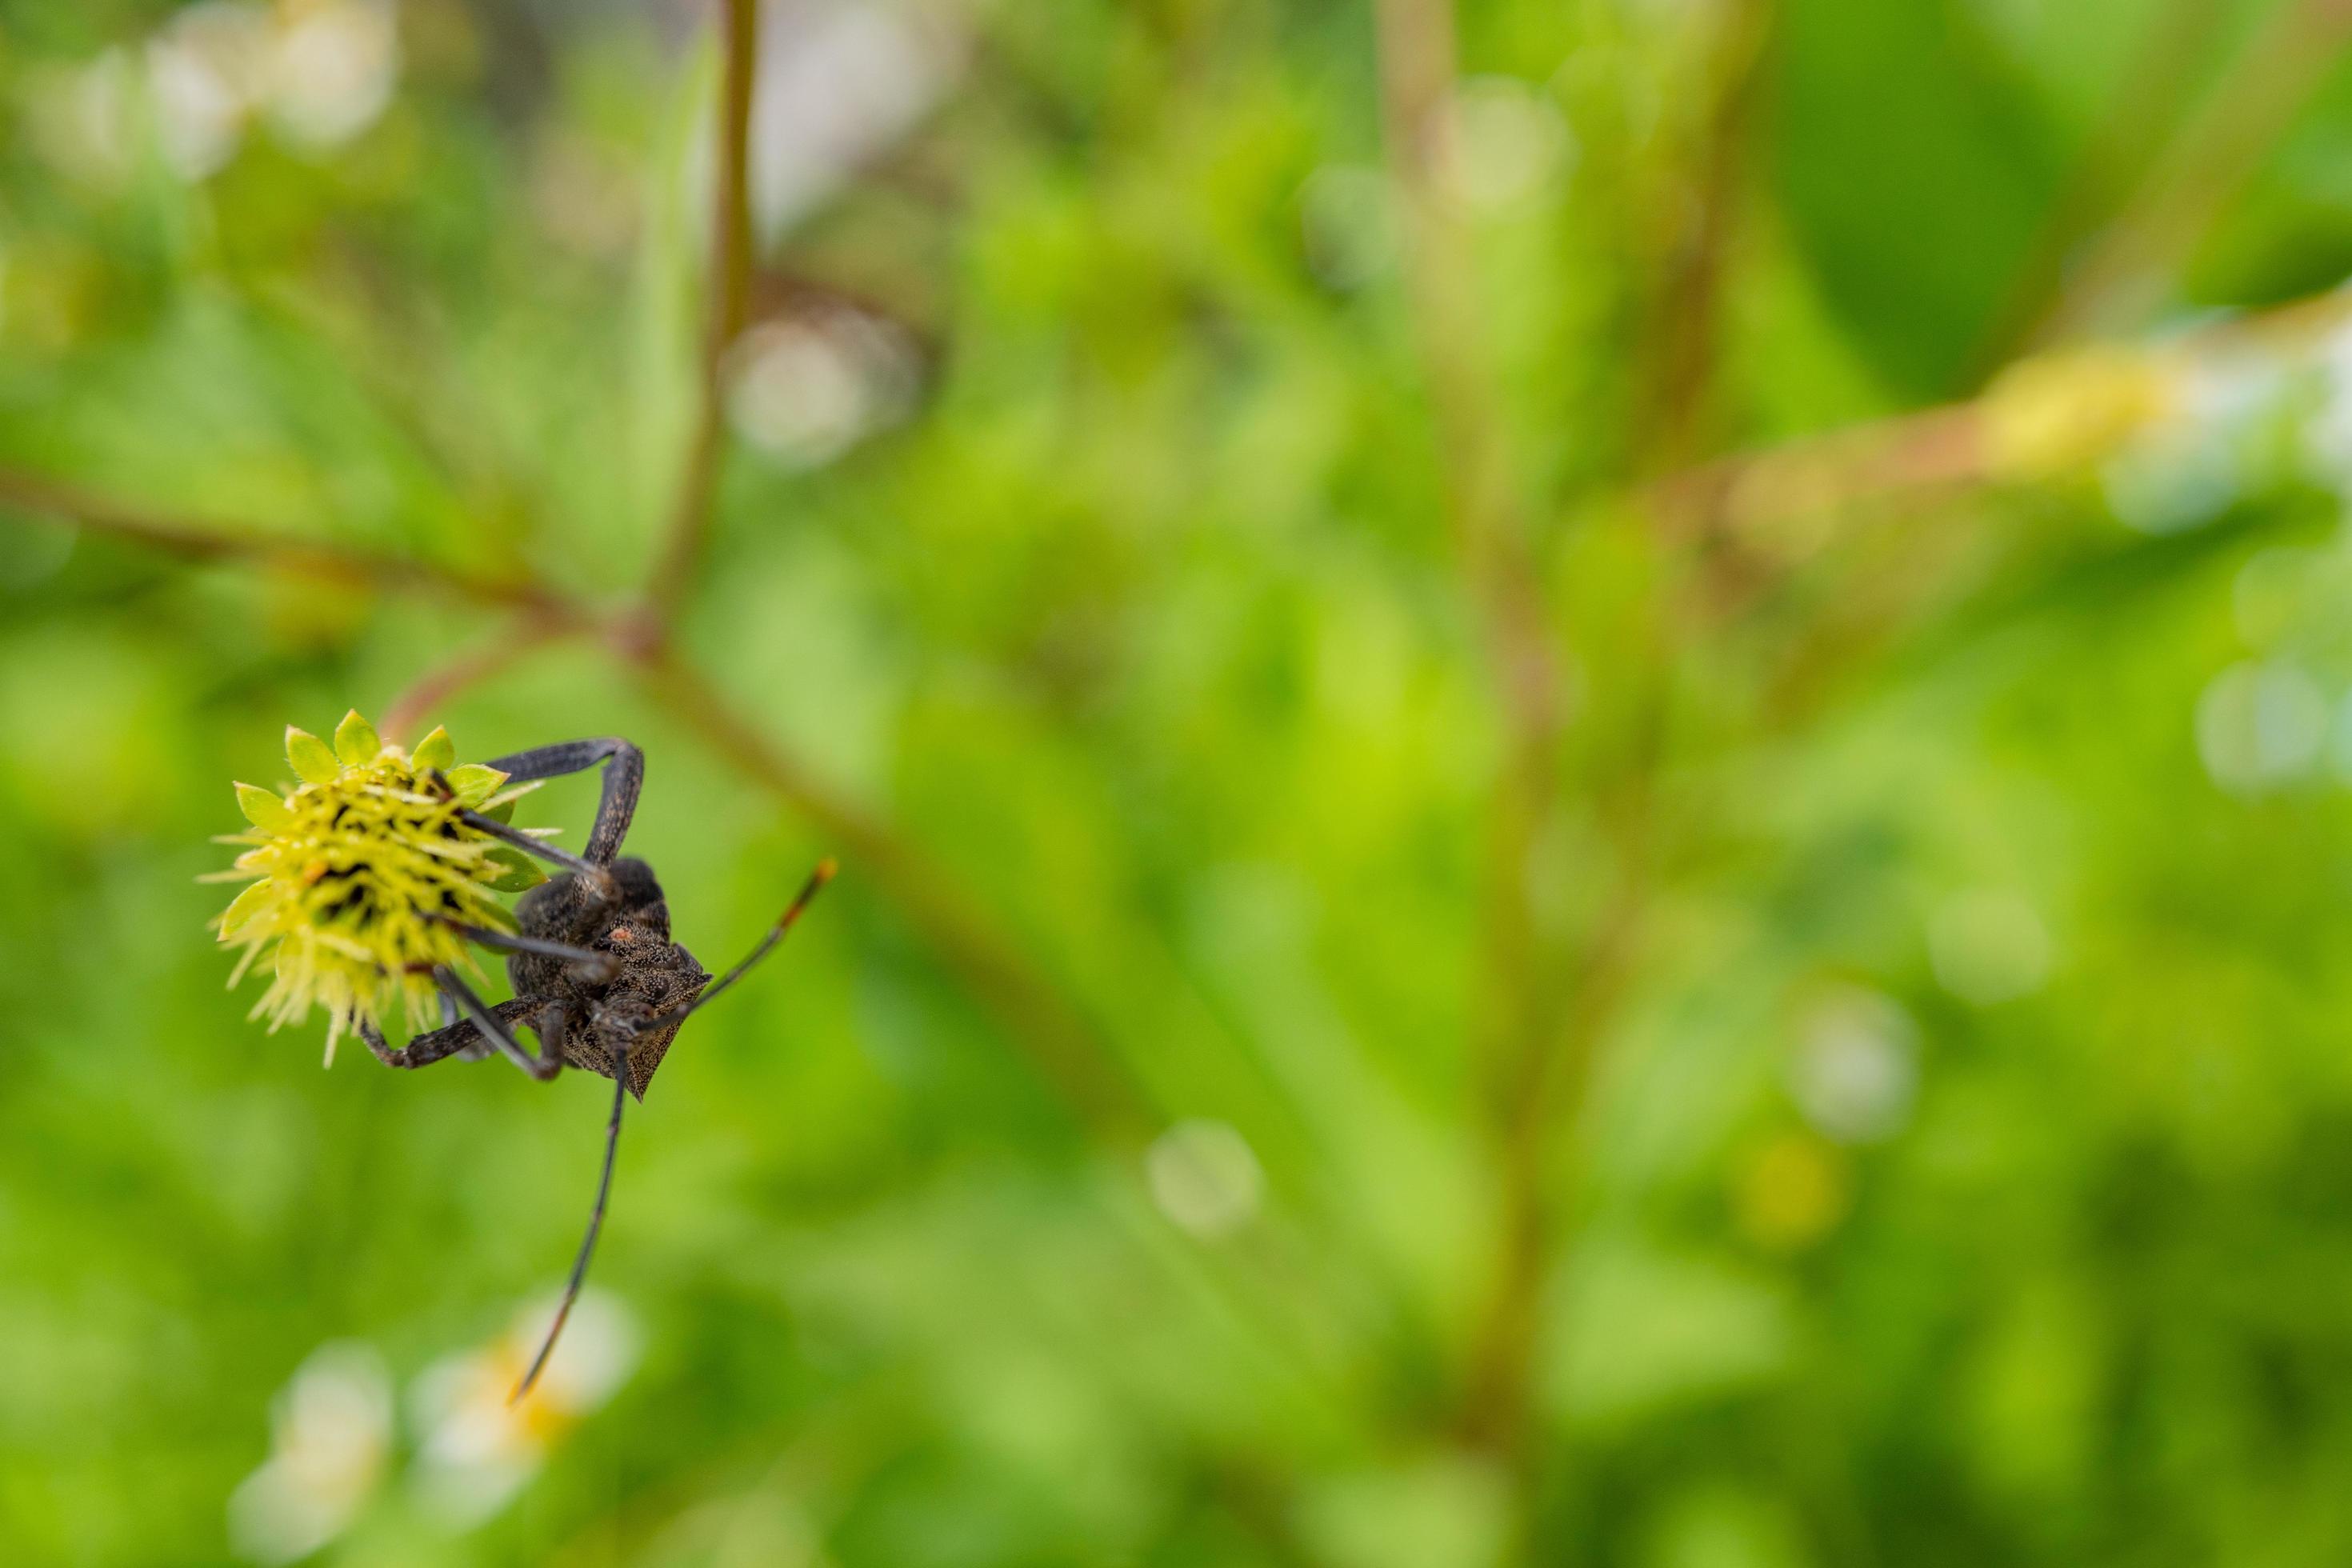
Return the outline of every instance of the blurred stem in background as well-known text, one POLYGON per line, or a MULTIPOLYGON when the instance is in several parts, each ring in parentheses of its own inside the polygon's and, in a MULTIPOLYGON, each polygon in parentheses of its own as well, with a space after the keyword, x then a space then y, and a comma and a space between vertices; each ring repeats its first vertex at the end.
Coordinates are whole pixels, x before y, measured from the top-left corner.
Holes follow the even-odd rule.
POLYGON ((1486 358, 1472 235, 1454 189, 1462 157, 1455 115, 1457 68, 1454 10, 1445 0, 1382 0, 1377 12, 1383 117, 1391 168, 1405 216, 1408 282, 1436 462, 1465 591, 1477 618, 1504 736, 1486 830, 1484 930, 1470 1056, 1483 1090, 1499 1211, 1494 1226, 1495 1279, 1470 1362, 1464 1420, 1468 1434, 1523 1468, 1536 1305, 1548 1249, 1542 1102, 1564 1004, 1559 933, 1544 914, 1530 871, 1533 855, 1554 820, 1564 697, 1559 658, 1544 602, 1527 506, 1507 452, 1486 358))
POLYGON ((666 542, 653 567, 646 595, 650 611, 666 629, 682 606, 709 543, 718 478, 726 442, 726 377, 728 356, 746 324, 752 273, 751 234, 749 192, 751 113, 760 53, 759 0, 723 0, 720 12, 722 73, 715 130, 718 164, 712 206, 705 307, 708 317, 698 369, 694 423, 666 542))
POLYGON ((1688 177, 1673 194, 1685 199, 1668 204, 1675 228, 1643 340, 1649 352, 1643 408, 1632 441, 1635 467, 1646 475, 1671 474, 1701 457, 1717 351, 1723 288, 1739 209, 1773 16, 1774 0, 1730 0, 1715 26, 1701 82, 1707 95, 1688 177))

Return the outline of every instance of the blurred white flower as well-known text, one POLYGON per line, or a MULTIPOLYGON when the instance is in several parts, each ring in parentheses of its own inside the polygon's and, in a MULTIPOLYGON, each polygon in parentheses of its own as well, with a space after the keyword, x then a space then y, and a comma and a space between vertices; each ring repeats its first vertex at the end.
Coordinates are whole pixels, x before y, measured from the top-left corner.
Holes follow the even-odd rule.
POLYGON ((832 460, 860 440, 903 419, 913 405, 920 377, 920 354, 905 331, 891 321, 846 306, 830 305, 755 326, 730 353, 728 406, 731 423, 747 441, 793 468, 815 468, 832 460))
POLYGON ((1909 1115, 1917 1083, 1918 1033, 1911 1016, 1893 999, 1876 992, 1851 988, 1818 1003, 1806 1016, 1788 1069, 1788 1089, 1801 1113, 1815 1129, 1833 1140, 1849 1143, 1878 1141, 1898 1132, 1909 1115))
POLYGON ((559 1298, 551 1295, 520 1310, 507 1333, 487 1347, 446 1358, 421 1373, 411 1389, 411 1416, 422 1436, 412 1480, 429 1508, 455 1528, 468 1528, 495 1515, 541 1469, 549 1447, 583 1417, 604 1404, 635 1367, 641 1342, 634 1318, 621 1303, 603 1292, 589 1290, 577 1302, 547 1367, 530 1394, 518 1405, 508 1401, 553 1317, 559 1298))
POLYGON ((2052 944, 2046 929, 2033 907, 2014 891, 1979 889, 1952 895, 1936 908, 1928 923, 1930 959, 1937 979, 1953 995, 1984 1006, 2032 994, 2045 982, 2052 963, 2052 944))
POLYGON ((2305 455, 2321 479, 2340 492, 2352 492, 2352 313, 2323 337, 2315 351, 2324 400, 2302 426, 2305 455))
POLYGON ((272 1454, 232 1495, 228 1506, 230 1537, 238 1553, 250 1560, 276 1564, 306 1556, 341 1534, 373 1494, 384 1472, 392 1437, 393 1397, 391 1381, 375 1352, 364 1343, 339 1342, 322 1346, 305 1362, 272 1406, 272 1454))
POLYGON ((269 64, 268 110, 274 123, 295 142, 321 149, 340 145, 374 122, 391 99, 400 65, 394 20, 389 6, 358 0, 316 0, 294 9, 278 34, 269 64))
POLYGON ((1472 207, 1490 212, 1502 210, 1538 194, 1566 172, 1574 146, 1566 119, 1549 94, 1517 78, 1491 76, 1470 79, 1460 86, 1455 96, 1452 163, 1446 173, 1457 194, 1472 207))
POLYGON ((1255 1217, 1261 1206, 1264 1173, 1250 1145, 1238 1131, 1222 1121, 1196 1119, 1177 1122, 1153 1142, 1146 1154, 1147 1180, 1155 1203, 1171 1222, 1193 1235, 1212 1239, 1234 1233, 1255 1217))
POLYGON ((963 26, 944 6, 878 5, 857 0, 793 0, 767 7, 761 31, 759 80, 751 123, 751 198, 756 226, 762 236, 774 237, 833 194, 866 162, 913 128, 961 72, 967 48, 963 26))
POLYGON ((2207 522, 2239 499, 2249 484, 2246 454, 2253 426, 2281 405, 2286 390, 2286 370, 2273 355, 2256 353, 2231 353, 2183 361, 2177 370, 2167 408, 2101 470, 2109 508, 2128 526, 2149 534, 2178 532, 2207 522))
POLYGON ((149 90, 155 110, 157 133, 166 162, 187 180, 202 180, 222 169, 235 155, 252 120, 265 114, 294 144, 317 148, 337 146, 375 121, 391 98, 398 68, 397 35, 388 0, 314 0, 273 10, 232 0, 205 0, 179 13, 147 43, 149 90))
POLYGON ((225 166, 239 146, 247 115, 268 77, 272 31, 269 15, 257 6, 221 0, 206 0, 179 12, 147 45, 148 77, 162 150, 171 166, 188 180, 202 180, 225 166))
POLYGON ((2313 677, 2291 664, 2242 662, 2222 671, 2205 688, 2196 711, 2196 736, 2201 760, 2217 785, 2236 795, 2252 795, 2291 782, 2307 773, 2317 761, 2326 738, 2330 717, 2326 698, 2313 677))

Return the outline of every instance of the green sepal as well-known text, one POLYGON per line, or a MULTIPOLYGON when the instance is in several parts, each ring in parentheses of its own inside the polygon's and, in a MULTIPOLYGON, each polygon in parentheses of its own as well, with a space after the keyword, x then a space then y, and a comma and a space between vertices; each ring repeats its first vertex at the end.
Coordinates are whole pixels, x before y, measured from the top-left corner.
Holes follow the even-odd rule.
POLYGON ((519 849, 500 846, 488 850, 488 858, 504 868, 503 874, 485 883, 489 888, 499 892, 523 892, 549 879, 538 862, 519 849))
POLYGON ((310 733, 289 724, 286 735, 286 750, 289 763, 298 776, 306 783, 322 784, 332 783, 341 773, 341 765, 329 744, 310 733))
POLYGON ((267 879, 255 883, 239 893, 218 919, 220 939, 224 942, 236 941, 241 927, 257 914, 267 901, 271 891, 271 885, 267 879))
POLYGON ((293 816, 281 797, 271 790, 239 782, 235 786, 240 810, 253 826, 267 834, 277 835, 290 831, 294 825, 293 816))
POLYGON ((424 775, 436 769, 446 771, 454 767, 457 754, 453 742, 444 727, 437 726, 418 742, 411 758, 416 774, 424 775))
POLYGON ((509 775, 498 770, 478 763, 445 770, 445 775, 460 802, 469 807, 478 807, 494 795, 509 775))
POLYGON ((505 905, 485 899, 477 901, 475 908, 476 922, 483 926, 511 932, 519 931, 519 924, 514 915, 505 905))
POLYGON ((382 742, 373 726, 354 708, 349 710, 335 731, 333 745, 335 754, 344 765, 355 767, 363 766, 373 761, 382 750, 382 742))

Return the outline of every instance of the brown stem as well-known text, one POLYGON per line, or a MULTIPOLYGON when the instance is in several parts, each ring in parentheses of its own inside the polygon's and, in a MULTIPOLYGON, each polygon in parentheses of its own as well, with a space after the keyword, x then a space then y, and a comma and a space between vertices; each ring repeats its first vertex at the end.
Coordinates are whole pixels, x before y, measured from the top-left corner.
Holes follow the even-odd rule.
POLYGON ((759 0, 723 0, 723 77, 719 105, 717 179, 707 271, 707 321, 699 359, 695 420, 666 539, 648 580, 647 597, 654 614, 665 623, 674 620, 692 584, 709 537, 718 475, 726 443, 725 380, 727 355, 746 323, 751 274, 749 189, 750 132, 759 49, 759 0))
POLYGON ((1647 405, 1633 444, 1644 468, 1653 473, 1685 467, 1697 453, 1715 366, 1721 281, 1737 220, 1749 122, 1761 92, 1759 78, 1773 15, 1772 0, 1737 0, 1718 25, 1710 63, 1711 105, 1698 153, 1690 214, 1669 257, 1647 341, 1654 346, 1647 405))
POLYGON ((1551 755, 1561 722, 1559 672, 1547 632, 1528 524, 1513 489, 1493 394, 1477 344, 1482 337, 1470 232, 1447 182, 1456 160, 1454 122, 1455 44, 1451 9, 1444 0, 1381 0, 1378 13, 1382 99, 1390 155, 1407 212, 1414 327, 1438 450, 1448 520, 1482 628, 1509 732, 1510 752, 1500 784, 1493 886, 1500 892, 1489 946, 1514 977, 1504 994, 1520 995, 1530 939, 1519 871, 1550 786, 1551 755))
POLYGON ((477 575, 460 568, 343 544, 186 521, 152 513, 32 473, 0 467, 0 506, 69 522, 84 529, 195 560, 242 561, 338 581, 360 582, 388 588, 424 589, 562 622, 577 618, 578 608, 560 592, 529 579, 477 575))
POLYGON ((997 1014, 1015 1044, 1090 1127, 1114 1145, 1131 1148, 1154 1131, 1160 1118, 1094 1025, 1054 982, 1039 973, 982 909, 965 896, 940 868, 889 826, 826 786, 740 714, 702 672, 663 644, 636 650, 635 666, 648 695, 740 772, 806 816, 830 844, 840 847, 846 877, 869 876, 981 1001, 997 1014))
POLYGON ((1472 1050, 1485 1089, 1486 1131, 1498 1169, 1501 1237, 1486 1323, 1471 1352, 1464 1423, 1469 1436, 1496 1453, 1514 1473, 1525 1500, 1532 1489, 1525 1397, 1534 1332, 1496 1326, 1532 1299, 1523 1282, 1538 1274, 1549 1240, 1540 1160, 1516 1157, 1519 1143, 1540 1135, 1517 1091, 1540 1076, 1559 1028, 1559 938, 1539 913, 1529 868, 1556 810, 1555 757, 1562 723, 1559 674, 1538 587, 1531 529, 1513 483, 1483 352, 1475 261, 1468 226, 1449 182, 1457 162, 1454 126, 1456 40, 1450 0, 1381 0, 1377 33, 1385 133, 1406 220, 1412 321, 1439 452, 1444 494, 1464 575, 1477 610, 1507 731, 1507 752, 1495 781, 1486 860, 1480 987, 1472 1050))

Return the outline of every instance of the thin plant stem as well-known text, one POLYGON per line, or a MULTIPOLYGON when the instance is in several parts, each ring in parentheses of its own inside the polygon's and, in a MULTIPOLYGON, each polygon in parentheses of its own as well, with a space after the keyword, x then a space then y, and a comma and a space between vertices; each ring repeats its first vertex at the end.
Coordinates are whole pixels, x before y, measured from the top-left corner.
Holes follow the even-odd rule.
POLYGON ((1538 1159, 1520 1160, 1514 1152, 1531 1134, 1518 1094, 1537 1076, 1559 1026, 1559 940, 1538 906, 1529 871, 1557 807, 1556 754, 1563 724, 1560 676, 1538 581, 1531 527, 1509 471, 1502 423, 1485 357, 1472 237, 1451 181, 1459 158, 1454 128, 1456 41, 1449 0, 1381 0, 1376 27, 1385 136, 1406 219, 1409 297, 1450 521, 1466 587, 1477 609, 1506 732, 1506 751, 1493 784, 1472 1053, 1485 1092, 1485 1126, 1497 1177, 1497 1249, 1486 1312, 1471 1350, 1464 1422, 1466 1436, 1500 1457, 1526 1496, 1531 1486, 1525 1387, 1535 1336, 1521 1329, 1547 1243, 1538 1159))
POLYGON ((1690 189, 1688 214, 1666 262, 1647 338, 1651 350, 1644 405, 1633 443, 1643 467, 1650 472, 1671 471, 1691 462, 1699 450, 1716 364, 1723 276, 1738 225, 1749 129, 1762 95, 1760 79, 1774 16, 1774 0, 1735 0, 1717 24, 1708 72, 1711 94, 1690 189))
POLYGON ((349 545, 194 521, 145 510, 20 468, 0 468, 0 507, 71 523, 89 532, 119 538, 191 560, 238 562, 337 581, 360 583, 380 587, 429 591, 497 607, 524 610, 552 621, 572 621, 579 608, 559 591, 531 578, 479 575, 458 567, 349 545))
POLYGON ((748 312, 751 273, 749 178, 751 122, 759 53, 759 0, 723 0, 722 72, 719 106, 717 179, 707 269, 706 325, 698 368, 696 416, 666 536, 648 581, 647 597, 652 615, 663 625, 674 621, 691 588, 709 541, 719 465, 726 446, 725 383, 728 353, 743 329, 748 312))

